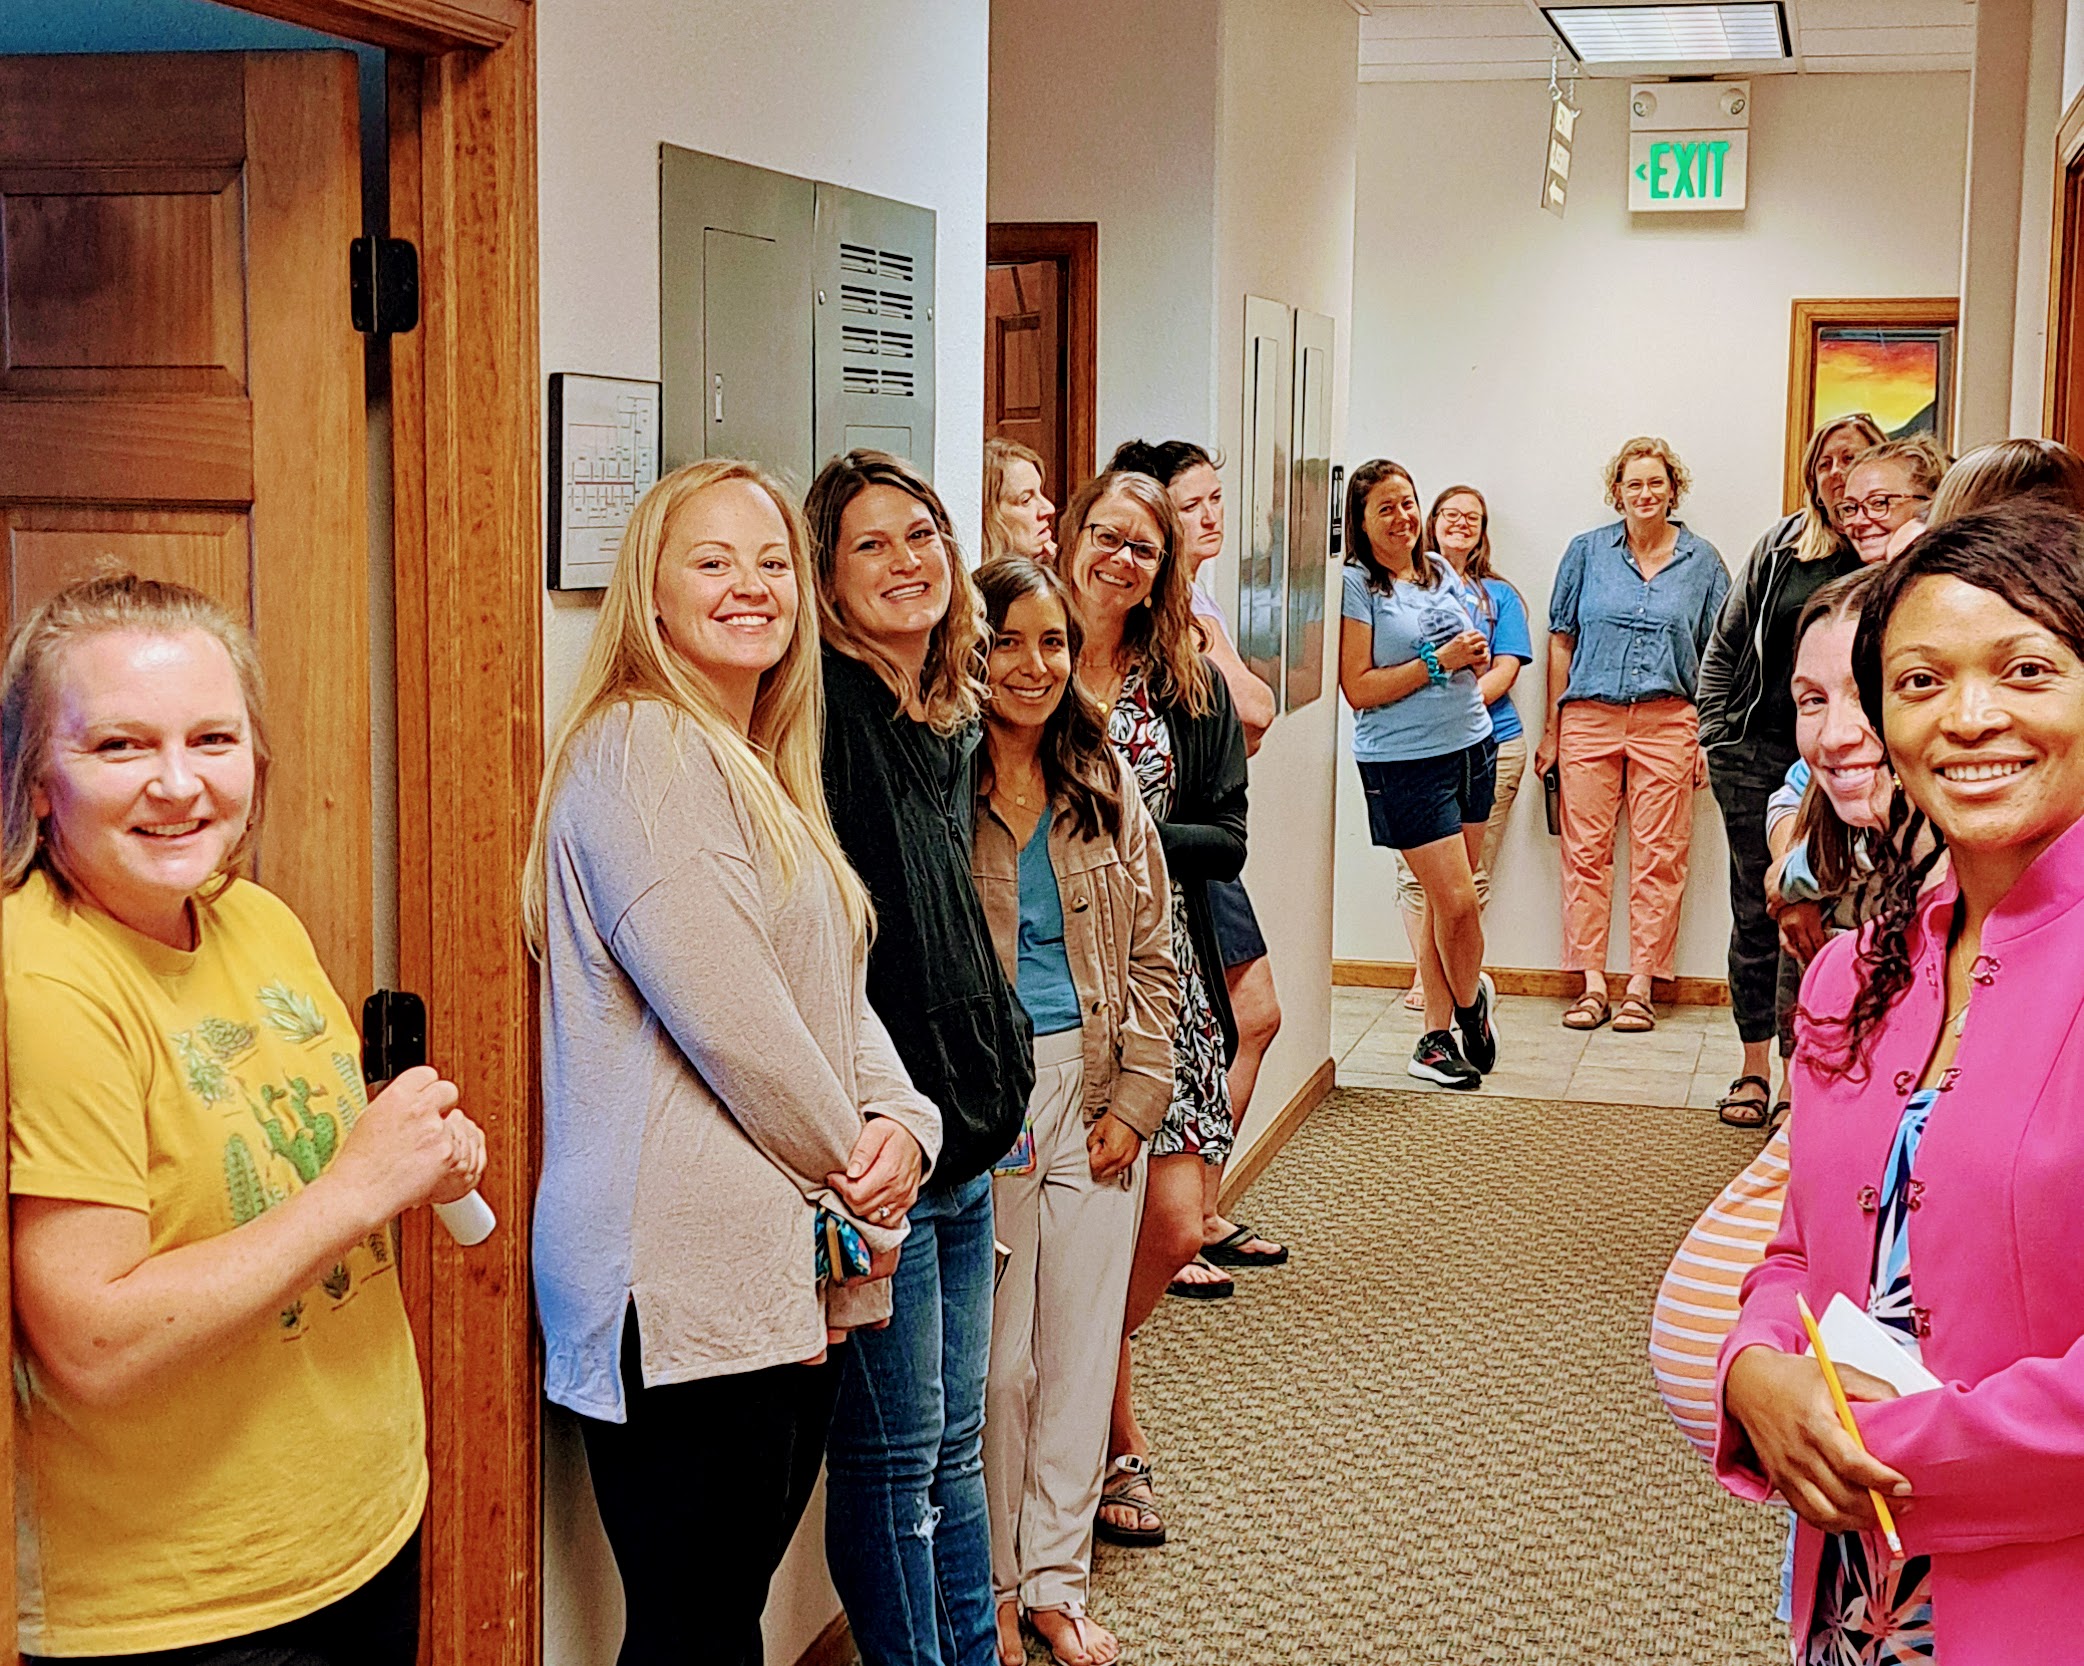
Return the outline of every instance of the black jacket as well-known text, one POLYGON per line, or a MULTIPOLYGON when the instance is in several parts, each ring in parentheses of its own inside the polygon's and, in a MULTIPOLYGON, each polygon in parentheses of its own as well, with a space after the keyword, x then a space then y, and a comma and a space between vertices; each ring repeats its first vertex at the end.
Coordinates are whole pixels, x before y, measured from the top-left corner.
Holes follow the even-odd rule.
POLYGON ((1226 1063, 1236 1057, 1237 1035, 1208 893, 1209 882, 1236 879, 1243 869, 1247 846, 1247 767, 1244 734, 1224 679, 1211 670, 1214 703, 1209 713, 1197 717, 1174 705, 1157 706, 1172 735, 1176 774, 1171 817, 1156 822, 1170 877, 1182 888, 1190 934, 1207 993, 1223 1031, 1226 1063))
POLYGON ((1759 740, 1755 726, 1764 689, 1762 662, 1764 635, 1787 577, 1796 564, 1803 513, 1798 511, 1773 524, 1759 540, 1724 603, 1699 668, 1696 697, 1701 745, 1709 753, 1759 740))
POLYGON ((945 1140, 928 1184, 937 1189, 975 1178, 1008 1152, 1020 1134, 1034 1080, 1031 1024, 1001 968, 970 872, 979 734, 975 728, 949 739, 900 714, 897 699, 871 667, 828 647, 824 650, 825 732, 822 775, 838 839, 873 898, 878 921, 867 964, 867 999, 887 1028, 915 1086, 942 1111, 945 1140))

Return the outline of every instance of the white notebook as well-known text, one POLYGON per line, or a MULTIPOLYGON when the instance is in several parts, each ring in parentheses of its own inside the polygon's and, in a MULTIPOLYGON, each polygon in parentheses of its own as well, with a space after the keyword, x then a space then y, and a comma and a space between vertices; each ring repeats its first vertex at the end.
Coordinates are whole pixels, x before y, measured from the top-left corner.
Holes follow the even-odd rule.
POLYGON ((1890 1383, 1903 1396, 1940 1388, 1943 1384, 1896 1338, 1894 1333, 1841 1293, 1835 1294, 1818 1322, 1818 1330, 1835 1365, 1850 1366, 1890 1383))

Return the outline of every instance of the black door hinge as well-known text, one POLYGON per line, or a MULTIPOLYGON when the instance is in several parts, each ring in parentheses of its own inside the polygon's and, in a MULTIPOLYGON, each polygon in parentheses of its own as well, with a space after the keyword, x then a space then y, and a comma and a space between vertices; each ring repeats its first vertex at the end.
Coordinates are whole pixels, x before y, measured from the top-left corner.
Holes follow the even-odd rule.
POLYGON ((417 249, 408 240, 366 236, 350 241, 350 314, 354 330, 379 337, 413 331, 419 320, 419 283, 417 249))

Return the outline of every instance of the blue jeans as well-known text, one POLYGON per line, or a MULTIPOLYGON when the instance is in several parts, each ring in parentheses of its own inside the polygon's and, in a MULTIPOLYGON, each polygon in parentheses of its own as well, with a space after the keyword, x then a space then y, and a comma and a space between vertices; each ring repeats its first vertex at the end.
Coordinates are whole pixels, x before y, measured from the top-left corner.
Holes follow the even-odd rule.
POLYGON ((988 1510, 982 1476, 982 1433, 991 1326, 993 1227, 989 1174, 924 1193, 915 1205, 893 1283, 894 1317, 883 1330, 858 1330, 834 1350, 843 1371, 828 1447, 827 1560, 864 1666, 995 1666, 988 1510))

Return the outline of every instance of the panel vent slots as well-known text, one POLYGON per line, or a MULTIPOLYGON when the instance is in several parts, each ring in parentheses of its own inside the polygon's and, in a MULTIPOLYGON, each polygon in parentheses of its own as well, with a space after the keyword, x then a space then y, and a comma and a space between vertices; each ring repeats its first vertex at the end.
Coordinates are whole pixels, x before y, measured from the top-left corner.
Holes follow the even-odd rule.
POLYGON ((845 272, 887 277, 909 283, 915 279, 915 257, 903 252, 877 248, 873 246, 842 241, 839 246, 841 270, 845 272))
POLYGON ((842 388, 845 393, 858 395, 912 398, 916 392, 914 376, 910 371, 880 370, 875 367, 849 364, 842 368, 842 388))
POLYGON ((843 311, 874 316, 880 312, 878 291, 874 287, 842 283, 840 287, 841 307, 843 311))
POLYGON ((913 298, 907 293, 888 290, 881 290, 878 297, 880 313, 884 316, 907 321, 913 320, 915 314, 913 298))
POLYGON ((914 336, 908 331, 880 330, 867 326, 848 324, 841 327, 841 346, 846 353, 907 359, 914 357, 914 336))

